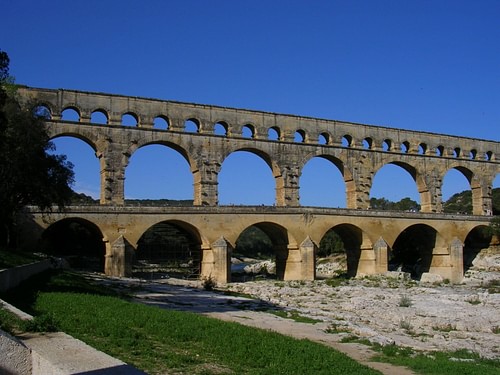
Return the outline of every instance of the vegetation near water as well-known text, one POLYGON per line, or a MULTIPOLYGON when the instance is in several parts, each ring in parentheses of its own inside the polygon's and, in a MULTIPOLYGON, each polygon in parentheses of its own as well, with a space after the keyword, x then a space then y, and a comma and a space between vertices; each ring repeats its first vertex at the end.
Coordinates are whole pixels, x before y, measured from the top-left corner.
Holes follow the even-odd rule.
POLYGON ((329 347, 306 340, 298 340, 272 332, 247 327, 234 323, 220 321, 192 313, 166 310, 127 301, 109 290, 90 284, 79 275, 70 273, 50 274, 45 273, 7 294, 4 298, 39 316, 45 316, 62 330, 86 342, 151 374, 167 373, 200 374, 373 374, 377 373, 329 347))

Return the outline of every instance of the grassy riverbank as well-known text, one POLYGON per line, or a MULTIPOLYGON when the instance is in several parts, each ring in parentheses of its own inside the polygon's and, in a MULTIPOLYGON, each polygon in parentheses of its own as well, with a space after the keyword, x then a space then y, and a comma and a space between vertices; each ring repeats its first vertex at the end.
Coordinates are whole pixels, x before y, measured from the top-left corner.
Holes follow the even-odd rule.
POLYGON ((56 326, 62 330, 88 343, 149 373, 236 374, 375 374, 376 372, 325 346, 305 340, 297 340, 278 334, 205 317, 197 314, 166 310, 130 302, 108 290, 92 285, 76 274, 43 274, 3 297, 26 310, 44 318, 40 320, 56 326))

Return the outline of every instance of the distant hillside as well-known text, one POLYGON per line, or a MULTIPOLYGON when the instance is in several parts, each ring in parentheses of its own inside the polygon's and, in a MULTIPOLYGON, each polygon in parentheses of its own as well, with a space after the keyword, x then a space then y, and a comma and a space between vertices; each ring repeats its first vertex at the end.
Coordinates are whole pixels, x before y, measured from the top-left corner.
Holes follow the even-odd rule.
MULTIPOLYGON (((467 190, 460 193, 455 194, 443 204, 444 212, 449 213, 463 213, 472 214, 472 194, 471 190, 467 190)), ((500 215, 500 188, 495 188, 492 192, 493 215, 500 215)))

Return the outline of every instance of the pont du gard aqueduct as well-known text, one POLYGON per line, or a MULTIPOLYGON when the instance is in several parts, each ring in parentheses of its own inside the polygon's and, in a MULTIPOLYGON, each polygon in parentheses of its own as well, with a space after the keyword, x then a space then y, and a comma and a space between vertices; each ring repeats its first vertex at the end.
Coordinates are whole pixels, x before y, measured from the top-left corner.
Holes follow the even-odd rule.
POLYGON ((398 251, 405 251, 418 261, 422 272, 435 273, 455 283, 463 279, 465 257, 485 246, 483 233, 492 215, 492 184, 500 169, 500 142, 493 141, 257 111, 81 91, 20 87, 18 92, 22 100, 45 114, 50 138, 66 136, 79 138, 91 146, 100 162, 100 204, 71 206, 47 215, 30 206, 19 229, 27 246, 35 246, 48 231, 62 236, 60 223, 76 222, 87 228, 102 251, 103 269, 107 275, 126 276, 131 273, 135 251, 144 233, 157 223, 168 223, 188 238, 190 252, 197 253, 198 277, 214 277, 218 283, 231 282, 231 255, 240 234, 251 225, 261 229, 271 240, 276 263, 276 276, 284 280, 313 280, 316 276, 316 253, 322 237, 332 228, 340 236, 346 249, 348 272, 353 276, 388 272, 391 256, 398 251), (150 207, 128 205, 124 198, 125 171, 131 157, 140 147, 158 143, 177 151, 188 162, 193 179, 193 204, 185 206, 178 205, 150 207), (262 158, 270 168, 275 179, 275 203, 271 206, 221 206, 218 199, 218 174, 225 159, 235 151, 248 151, 262 158), (300 179, 303 166, 313 157, 325 158, 338 168, 345 182, 346 208, 303 207, 299 205, 300 179), (370 191, 375 173, 386 164, 395 164, 410 174, 418 189, 421 209, 417 212, 381 211, 370 209, 370 191), (444 214, 441 190, 443 178, 450 169, 457 169, 469 181, 473 203, 473 214, 444 214), (127 127, 121 122, 124 115, 131 115, 137 123, 127 127), (77 119, 65 120, 64 113, 67 109, 77 113, 77 119), (168 125, 160 130, 153 125, 159 117, 168 125), (91 119, 97 112, 106 120, 98 124, 91 119), (187 121, 196 125, 195 131, 185 129, 187 121))

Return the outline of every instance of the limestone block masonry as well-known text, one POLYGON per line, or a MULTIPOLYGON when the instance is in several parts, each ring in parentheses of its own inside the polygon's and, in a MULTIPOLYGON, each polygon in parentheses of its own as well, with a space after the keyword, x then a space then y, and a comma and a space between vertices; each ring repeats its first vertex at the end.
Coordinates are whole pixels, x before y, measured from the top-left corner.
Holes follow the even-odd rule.
MULTIPOLYGON (((45 116, 51 138, 62 136, 77 137, 91 146, 100 162, 100 208, 94 208, 92 213, 75 207, 71 213, 72 217, 86 218, 99 227, 106 245, 106 273, 125 276, 130 270, 129 260, 140 236, 150 226, 162 220, 180 222, 199 240, 199 250, 202 254, 202 275, 211 275, 223 282, 229 281, 227 261, 238 234, 249 225, 260 225, 274 237, 278 273, 285 279, 314 279, 314 254, 323 234, 337 224, 356 238, 352 264, 356 267, 354 274, 384 272, 387 267, 387 254, 398 235, 411 225, 424 225, 436 231, 434 249, 429 260, 429 271, 457 281, 461 279, 461 260, 464 241, 471 230, 487 224, 492 212, 492 183, 500 169, 500 143, 495 141, 274 113, 216 106, 69 90, 20 87, 17 92, 22 100, 45 116), (133 209, 124 205, 124 189, 125 171, 131 157, 139 148, 151 144, 160 144, 174 149, 186 159, 193 177, 193 207, 150 212, 145 207, 133 209), (218 191, 218 174, 225 159, 232 153, 240 150, 250 151, 265 160, 275 179, 275 206, 259 210, 224 207, 219 206, 218 191), (421 212, 408 217, 399 213, 367 213, 374 174, 386 164, 397 164, 412 176, 420 196, 421 212), (347 210, 312 209, 300 206, 300 179, 303 168, 312 157, 324 157, 338 168, 344 178, 347 210), (469 181, 473 199, 473 215, 469 217, 444 215, 441 190, 444 177, 451 168, 460 171, 469 181), (64 115, 67 110, 76 111, 78 121, 66 121, 64 115), (122 119, 127 114, 135 120, 135 126, 124 125, 122 119), (106 119, 104 124, 94 123, 93 116, 98 112, 106 119), (154 126, 161 119, 166 127, 160 130, 154 126)), ((56 214, 44 225, 35 209, 32 213, 39 235, 51 223, 69 216, 56 214)))

